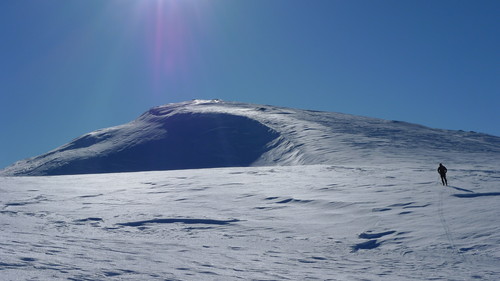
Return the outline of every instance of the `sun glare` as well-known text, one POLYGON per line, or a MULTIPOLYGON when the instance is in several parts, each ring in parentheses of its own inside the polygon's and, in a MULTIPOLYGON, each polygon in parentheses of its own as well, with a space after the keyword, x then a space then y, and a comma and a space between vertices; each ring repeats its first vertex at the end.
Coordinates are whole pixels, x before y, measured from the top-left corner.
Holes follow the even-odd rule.
POLYGON ((206 24, 203 20, 203 12, 206 1, 184 0, 143 0, 137 2, 137 17, 144 29, 146 36, 145 48, 151 71, 155 92, 161 91, 162 85, 166 79, 179 78, 184 78, 189 75, 190 69, 195 62, 196 58, 194 54, 196 34, 202 24, 206 24))

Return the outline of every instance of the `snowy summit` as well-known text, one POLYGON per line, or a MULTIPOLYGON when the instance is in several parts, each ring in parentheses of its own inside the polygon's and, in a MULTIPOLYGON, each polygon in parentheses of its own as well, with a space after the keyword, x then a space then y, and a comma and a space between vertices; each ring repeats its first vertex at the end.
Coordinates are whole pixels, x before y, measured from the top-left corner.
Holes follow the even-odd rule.
POLYGON ((2 171, 2 175, 58 175, 188 169, 223 167, 329 164, 358 164, 363 163, 396 164, 401 161, 426 162, 430 159, 434 162, 483 162, 485 158, 497 160, 500 153, 500 138, 472 132, 437 130, 414 124, 341 114, 211 100, 195 100, 190 102, 171 104, 153 108, 128 124, 95 131, 82 136, 65 145, 40 156, 18 162, 2 171))
POLYGON ((2 171, 0 181, 0 280, 333 280, 337 281, 500 280, 500 169, 500 138, 479 133, 433 129, 418 125, 342 114, 219 101, 187 101, 153 108, 128 124, 92 132, 43 155, 18 162, 2 171), (447 167, 448 186, 443 186, 437 171, 440 162, 447 167))

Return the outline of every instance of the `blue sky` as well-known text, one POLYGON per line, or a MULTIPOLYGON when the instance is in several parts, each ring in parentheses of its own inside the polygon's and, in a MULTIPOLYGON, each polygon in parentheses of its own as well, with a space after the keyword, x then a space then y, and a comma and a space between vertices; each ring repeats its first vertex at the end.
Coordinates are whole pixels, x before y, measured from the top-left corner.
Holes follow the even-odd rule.
POLYGON ((196 99, 219 99, 344 113, 417 123, 436 128, 478 131, 500 136, 500 44, 499 29, 500 1, 380 0, 376 1, 344 0, 247 0, 1 0, 0 5, 0 97, 2 130, 0 168, 21 159, 41 154, 90 131, 129 122, 151 107, 168 103, 196 99))

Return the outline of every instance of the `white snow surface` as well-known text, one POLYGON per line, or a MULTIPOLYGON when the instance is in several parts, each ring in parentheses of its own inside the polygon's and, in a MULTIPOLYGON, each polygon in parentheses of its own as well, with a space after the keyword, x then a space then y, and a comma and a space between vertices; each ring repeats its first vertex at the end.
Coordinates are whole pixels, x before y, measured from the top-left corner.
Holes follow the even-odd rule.
POLYGON ((409 164, 395 168, 380 166, 309 165, 274 167, 246 167, 45 177, 0 177, 0 280, 500 280, 500 212, 499 195, 500 171, 480 169, 473 166, 449 170, 449 187, 440 186, 434 167, 409 164))
POLYGON ((432 164, 441 162, 491 164, 498 168, 500 161, 500 137, 471 132, 440 130, 403 122, 377 119, 337 113, 312 111, 232 102, 195 100, 190 102, 164 105, 151 109, 132 122, 119 126, 95 131, 80 137, 69 143, 40 156, 20 161, 0 171, 0 175, 54 175, 123 172, 228 167, 245 167, 250 166, 332 164, 336 165, 372 163, 397 165, 408 161, 432 164))
POLYGON ((216 101, 188 101, 154 108, 131 123, 90 133, 46 154, 18 162, 4 170, 0 181, 0 280, 395 280, 500 280, 500 138, 472 132, 438 130, 412 124, 341 114, 216 101), (439 161, 447 165, 449 186, 442 186, 436 171, 439 161))

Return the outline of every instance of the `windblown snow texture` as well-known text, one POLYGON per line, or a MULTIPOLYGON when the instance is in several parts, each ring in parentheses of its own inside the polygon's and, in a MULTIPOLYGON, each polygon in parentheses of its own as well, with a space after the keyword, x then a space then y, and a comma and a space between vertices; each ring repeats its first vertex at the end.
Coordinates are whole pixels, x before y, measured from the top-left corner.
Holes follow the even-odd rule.
POLYGON ((217 101, 193 101, 153 108, 134 121, 120 126, 89 133, 44 155, 21 161, 3 171, 3 175, 43 175, 117 172, 172 169, 168 171, 74 175, 52 177, 0 177, 0 280, 350 280, 418 281, 423 280, 500 280, 500 203, 500 138, 471 132, 436 130, 413 124, 340 114, 217 101), (441 161, 447 166, 449 186, 441 186, 436 169, 441 161))
POLYGON ((447 187, 441 186, 433 167, 411 163, 390 168, 366 162, 364 166, 312 165, 269 167, 250 167, 42 177, 0 177, 0 280, 311 280, 438 281, 461 280, 500 280, 500 205, 498 201, 500 169, 488 170, 475 165, 449 168, 450 178, 455 183, 447 187))
POLYGON ((151 109, 132 122, 119 126, 95 131, 80 137, 71 142, 43 155, 18 162, 4 169, 1 175, 54 175, 145 171, 227 167, 315 164, 356 164, 370 160, 382 164, 403 162, 409 159, 413 161, 428 161, 429 156, 437 162, 481 162, 486 158, 493 158, 500 153, 500 138, 479 133, 431 129, 420 125, 342 114, 219 101, 194 101, 162 106, 151 109), (462 153, 460 159, 449 158, 456 152, 462 153))

